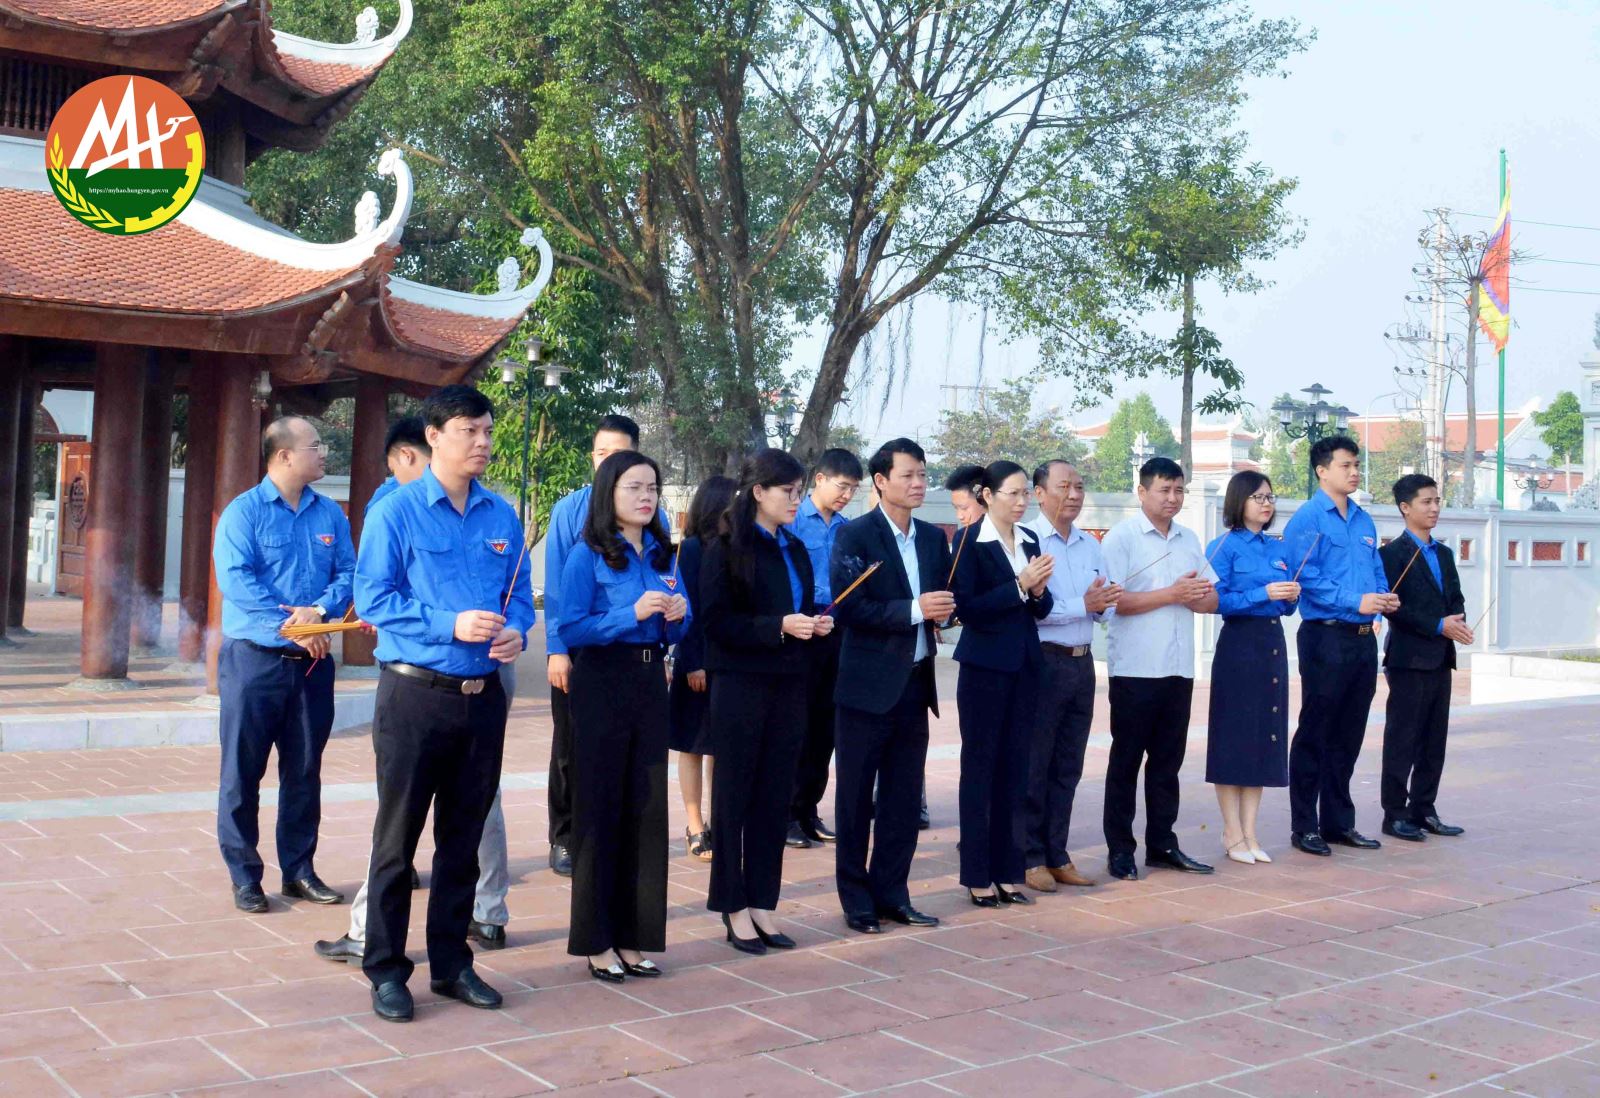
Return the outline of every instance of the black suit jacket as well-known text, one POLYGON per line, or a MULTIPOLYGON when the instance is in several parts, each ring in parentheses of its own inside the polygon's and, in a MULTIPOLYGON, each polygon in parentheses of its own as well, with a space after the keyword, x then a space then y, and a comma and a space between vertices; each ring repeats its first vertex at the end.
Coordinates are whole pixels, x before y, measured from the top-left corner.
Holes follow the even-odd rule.
POLYGON ((1391 590, 1400 598, 1400 610, 1386 615, 1392 625, 1385 643, 1384 667, 1411 670, 1455 669, 1456 665, 1455 642, 1437 632, 1441 618, 1464 613, 1465 603, 1453 555, 1447 546, 1436 541, 1435 546, 1443 582, 1443 590, 1436 584, 1426 561, 1419 555, 1397 590, 1395 584, 1417 550, 1417 543, 1408 535, 1395 539, 1380 549, 1380 555, 1391 590))
POLYGON ((701 539, 692 537, 683 540, 678 551, 679 577, 682 592, 690 602, 691 618, 689 626, 674 650, 675 674, 684 674, 705 669, 705 635, 699 589, 703 545, 701 539))
POLYGON ((788 571, 777 542, 759 535, 754 538, 755 566, 752 586, 741 582, 734 573, 729 546, 724 538, 710 539, 703 550, 697 612, 703 616, 706 641, 705 667, 710 672, 727 671, 776 674, 800 674, 807 668, 806 642, 782 634, 782 618, 792 613, 815 614, 813 571, 805 545, 796 537, 789 535, 787 551, 799 577, 804 595, 801 606, 794 606, 788 571))
MULTIPOLYGON (((911 603, 923 592, 945 590, 951 562, 950 549, 940 529, 931 524, 912 519, 920 582, 916 592, 911 587, 889 519, 877 508, 845 525, 836 536, 830 563, 830 588, 837 598, 872 562, 881 561, 882 566, 832 611, 842 632, 839 673, 835 689, 837 704, 875 714, 886 714, 902 696, 913 670, 917 631, 922 630, 930 657, 936 652, 933 621, 912 622, 911 603)), ((937 695, 931 659, 918 672, 926 675, 929 708, 938 715, 937 695)))
MULTIPOLYGON (((1036 619, 1046 617, 1053 605, 1053 597, 1047 588, 1039 598, 1021 597, 1015 573, 1000 541, 978 542, 978 532, 969 527, 956 536, 958 545, 965 534, 971 541, 956 561, 952 587, 962 628, 954 656, 957 661, 1006 673, 1037 665, 1042 660, 1036 619)), ((1013 536, 1021 539, 1025 555, 1030 561, 1041 553, 1036 533, 1018 525, 1013 536)))

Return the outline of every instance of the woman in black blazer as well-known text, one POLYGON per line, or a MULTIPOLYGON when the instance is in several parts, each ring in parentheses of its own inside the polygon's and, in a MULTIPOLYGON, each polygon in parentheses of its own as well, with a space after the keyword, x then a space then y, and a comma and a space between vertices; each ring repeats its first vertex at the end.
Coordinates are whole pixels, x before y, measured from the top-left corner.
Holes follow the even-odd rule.
POLYGON ((1053 557, 1041 555, 1037 535, 1020 525, 1029 501, 1029 477, 1016 462, 998 461, 985 468, 980 494, 987 513, 955 562, 952 588, 963 629, 954 657, 960 665, 957 694, 961 738, 960 811, 960 881, 977 907, 996 907, 1003 903, 1032 904, 1032 900, 1019 890, 1025 871, 1019 818, 1025 806, 1037 670, 1042 658, 1036 622, 1050 612, 1053 599, 1046 585, 1053 568, 1053 557))
POLYGON ((803 543, 784 527, 794 519, 804 488, 804 468, 785 451, 767 448, 745 462, 737 494, 727 512, 722 535, 705 545, 699 591, 706 632, 705 666, 711 682, 709 721, 717 773, 712 795, 712 865, 707 907, 722 914, 728 940, 739 951, 761 954, 770 948, 793 949, 794 941, 777 930, 773 914, 778 900, 790 802, 806 725, 807 639, 830 633, 834 619, 817 616, 811 564, 803 543))

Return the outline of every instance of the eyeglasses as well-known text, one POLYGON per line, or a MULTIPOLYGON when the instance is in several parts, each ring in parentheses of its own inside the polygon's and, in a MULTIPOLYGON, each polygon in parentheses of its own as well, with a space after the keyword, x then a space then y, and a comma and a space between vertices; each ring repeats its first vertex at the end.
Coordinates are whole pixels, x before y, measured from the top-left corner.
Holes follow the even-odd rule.
POLYGON ((323 441, 312 445, 297 448, 297 449, 307 451, 316 451, 321 457, 326 457, 329 452, 329 445, 323 441))
POLYGON ((803 497, 804 493, 803 485, 797 485, 777 486, 773 486, 767 489, 769 491, 782 493, 790 502, 797 502, 803 497))
POLYGON ((631 482, 619 484, 618 488, 624 493, 635 496, 660 496, 660 487, 656 483, 631 482))
POLYGON ((828 480, 827 483, 842 495, 849 497, 853 496, 860 488, 859 483, 837 480, 828 480))
POLYGON ((1250 500, 1262 505, 1266 505, 1275 504, 1276 500, 1275 494, 1269 493, 1255 493, 1246 498, 1250 500))
POLYGON ((1028 494, 1026 489, 1019 489, 1015 490, 1007 489, 1002 489, 993 493, 992 495, 1013 498, 1024 497, 1028 494))

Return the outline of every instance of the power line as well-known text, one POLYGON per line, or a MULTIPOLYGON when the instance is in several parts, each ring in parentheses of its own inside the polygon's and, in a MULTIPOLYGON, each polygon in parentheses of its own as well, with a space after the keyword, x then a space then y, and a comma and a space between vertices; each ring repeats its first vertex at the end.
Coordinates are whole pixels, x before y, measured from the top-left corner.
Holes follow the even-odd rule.
POLYGON ((1585 296, 1600 296, 1600 291, 1550 288, 1526 286, 1515 286, 1513 292, 1517 293, 1524 292, 1539 292, 1585 296))
MULTIPOLYGON (((1600 226, 1594 226, 1536 221, 1513 216, 1514 225, 1525 225, 1600 232, 1600 226)), ((1493 221, 1498 219, 1498 214, 1494 215, 1471 213, 1460 211, 1451 211, 1461 216, 1493 221)))

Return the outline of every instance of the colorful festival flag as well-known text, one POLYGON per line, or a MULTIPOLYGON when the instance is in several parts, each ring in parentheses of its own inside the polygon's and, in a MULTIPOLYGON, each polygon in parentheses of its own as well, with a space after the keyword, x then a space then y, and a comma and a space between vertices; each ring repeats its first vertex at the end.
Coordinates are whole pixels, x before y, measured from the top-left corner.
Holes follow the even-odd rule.
POLYGON ((1510 239, 1510 193, 1508 177, 1495 227, 1488 238, 1480 264, 1481 289, 1478 318, 1479 325, 1498 353, 1503 351, 1508 341, 1510 317, 1509 291, 1510 239))

